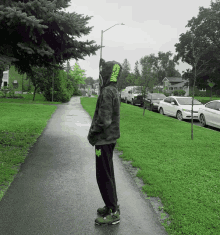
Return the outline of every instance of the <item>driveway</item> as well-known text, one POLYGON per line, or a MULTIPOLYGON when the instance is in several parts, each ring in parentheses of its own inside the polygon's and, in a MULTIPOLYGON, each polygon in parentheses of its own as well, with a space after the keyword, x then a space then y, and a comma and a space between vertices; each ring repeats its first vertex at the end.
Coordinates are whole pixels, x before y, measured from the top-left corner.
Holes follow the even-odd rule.
POLYGON ((134 235, 163 235, 167 234, 165 230, 159 221, 160 214, 155 208, 162 204, 158 204, 158 198, 153 198, 146 200, 147 195, 144 196, 139 190, 142 186, 135 176, 137 169, 133 167, 119 157, 120 153, 115 149, 113 157, 114 161, 116 184, 121 212, 121 224, 110 226, 98 226, 93 223, 97 215, 97 208, 104 206, 96 181, 95 164, 95 148, 88 143, 87 136, 90 126, 92 120, 89 115, 82 107, 80 103, 80 97, 72 97, 70 102, 66 104, 59 104, 57 109, 48 122, 46 127, 37 141, 30 149, 28 154, 18 173, 0 202, 0 234, 5 235, 87 235, 102 235, 107 234, 134 235), (154 207, 152 202, 155 202, 154 207))

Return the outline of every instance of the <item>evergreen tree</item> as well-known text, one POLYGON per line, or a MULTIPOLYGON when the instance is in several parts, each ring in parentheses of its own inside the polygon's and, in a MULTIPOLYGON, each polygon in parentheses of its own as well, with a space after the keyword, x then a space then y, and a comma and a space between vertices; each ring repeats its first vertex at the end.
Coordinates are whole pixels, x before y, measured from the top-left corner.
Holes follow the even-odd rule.
POLYGON ((131 71, 130 65, 127 59, 125 59, 122 65, 122 71, 118 84, 118 89, 120 93, 121 91, 121 90, 125 88, 125 87, 130 85, 128 79, 127 79, 130 74, 130 69, 131 71))
MULTIPOLYGON (((14 65, 16 70, 21 74, 27 73, 31 74, 32 68, 37 66, 46 68, 51 67, 59 68, 63 70, 63 63, 70 59, 84 59, 84 57, 91 54, 95 55, 97 50, 101 48, 101 46, 93 45, 94 41, 88 41, 84 42, 76 40, 76 37, 80 37, 83 35, 88 35, 91 31, 93 27, 86 27, 86 25, 92 17, 83 17, 81 14, 65 12, 62 10, 68 7, 69 0, 57 0, 53 1, 39 0, 35 1, 29 0, 16 1, 8 0, 0 0, 0 25, 1 35, 5 35, 1 37, 0 52, 0 75, 5 65, 14 65)), ((2 82, 2 78, 0 77, 0 85, 2 82)))
MULTIPOLYGON (((154 60, 151 58, 155 58, 150 55, 151 56, 144 56, 144 57, 140 59, 140 63, 142 68, 141 72, 141 76, 138 82, 138 85, 141 86, 141 91, 143 99, 146 99, 147 95, 148 92, 152 92, 150 91, 153 90, 153 86, 157 83, 157 78, 154 72, 153 71, 153 64, 154 60)), ((145 113, 145 101, 144 103, 144 107, 143 116, 145 113)))
POLYGON ((139 66, 139 62, 137 61, 136 60, 134 69, 135 81, 136 79, 135 83, 140 79, 141 75, 140 76, 139 66))

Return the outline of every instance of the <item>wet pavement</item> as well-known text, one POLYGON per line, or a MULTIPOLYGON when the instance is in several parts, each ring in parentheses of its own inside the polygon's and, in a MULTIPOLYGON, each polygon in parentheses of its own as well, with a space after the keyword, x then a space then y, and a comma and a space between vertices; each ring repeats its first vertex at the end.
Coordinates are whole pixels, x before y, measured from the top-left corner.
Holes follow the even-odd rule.
POLYGON ((57 109, 48 122, 46 127, 37 141, 30 149, 28 154, 18 173, 0 202, 0 235, 7 235, 88 235, 114 234, 127 235, 163 235, 168 234, 160 223, 158 218, 159 214, 154 210, 152 205, 149 200, 146 200, 140 190, 141 186, 134 177, 137 169, 132 169, 128 162, 123 161, 119 156, 119 152, 115 149, 113 158, 114 163, 116 184, 118 197, 121 213, 121 221, 118 225, 104 226, 95 225, 94 221, 97 216, 97 208, 104 206, 96 181, 95 162, 95 148, 88 143, 87 136, 92 120, 88 113, 83 109, 80 103, 80 97, 72 97, 70 103, 58 105, 57 109))

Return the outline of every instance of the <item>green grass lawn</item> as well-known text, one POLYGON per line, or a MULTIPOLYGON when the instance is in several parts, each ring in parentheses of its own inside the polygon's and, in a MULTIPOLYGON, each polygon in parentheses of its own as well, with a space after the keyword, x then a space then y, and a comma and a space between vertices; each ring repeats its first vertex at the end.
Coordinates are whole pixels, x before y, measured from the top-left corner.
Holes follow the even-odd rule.
POLYGON ((24 162, 26 156, 27 156, 29 148, 37 141, 37 139, 41 134, 43 130, 46 126, 48 121, 57 108, 57 105, 42 105, 45 104, 60 104, 60 102, 50 102, 44 101, 44 97, 42 95, 36 94, 35 101, 32 101, 34 95, 26 95, 22 95, 26 98, 22 99, 10 99, 0 98, 0 124, 1 122, 0 129, 0 201, 4 194, 10 185, 19 169, 20 164, 24 162))
MULTIPOLYGON (((0 97, 0 103, 18 103, 35 104, 63 104, 60 102, 53 102, 45 101, 45 100, 44 96, 40 94, 36 94, 35 96, 35 100, 33 102, 33 94, 24 94, 20 95, 16 95, 16 96, 23 97, 25 97, 21 99, 19 98, 17 99, 7 98, 9 99, 0 97)), ((8 93, 7 96, 8 97, 8 93)))
MULTIPOLYGON (((217 132, 194 125, 194 140, 191 140, 191 124, 184 122, 146 110, 144 117, 143 114, 143 109, 127 104, 122 103, 120 114, 120 128, 121 136, 117 141, 117 145, 116 149, 123 151, 123 155, 119 155, 125 160, 132 161, 133 166, 141 169, 136 175, 144 181, 143 192, 150 197, 159 197, 164 206, 164 210, 169 214, 169 220, 171 223, 168 228, 167 222, 163 224, 169 234, 198 234, 196 235, 220 234, 220 152, 219 132, 217 132)), ((89 114, 93 118, 97 98, 92 98, 82 97, 81 102, 82 106, 89 114)))

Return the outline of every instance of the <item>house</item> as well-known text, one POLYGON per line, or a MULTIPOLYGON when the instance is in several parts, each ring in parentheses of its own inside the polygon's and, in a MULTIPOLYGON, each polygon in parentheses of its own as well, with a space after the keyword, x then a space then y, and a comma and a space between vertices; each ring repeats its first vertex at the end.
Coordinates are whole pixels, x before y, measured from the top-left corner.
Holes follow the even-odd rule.
POLYGON ((19 74, 18 71, 16 71, 14 66, 8 66, 7 70, 3 72, 3 77, 1 87, 2 90, 4 86, 7 86, 12 84, 15 89, 15 93, 22 93, 22 88, 23 86, 23 90, 28 86, 32 85, 32 83, 31 81, 26 79, 27 77, 27 75, 26 74, 22 75, 19 74))
POLYGON ((186 83, 190 80, 186 79, 186 80, 180 77, 166 77, 162 80, 163 86, 163 92, 168 92, 166 93, 174 94, 172 93, 176 90, 181 90, 179 89, 186 91, 185 96, 188 96, 189 94, 189 85, 188 87, 186 83))
POLYGON ((93 85, 93 89, 99 89, 99 83, 94 83, 93 85))
POLYGON ((7 86, 9 82, 9 65, 7 69, 7 70, 3 72, 3 76, 2 80, 1 89, 3 86, 7 86))

